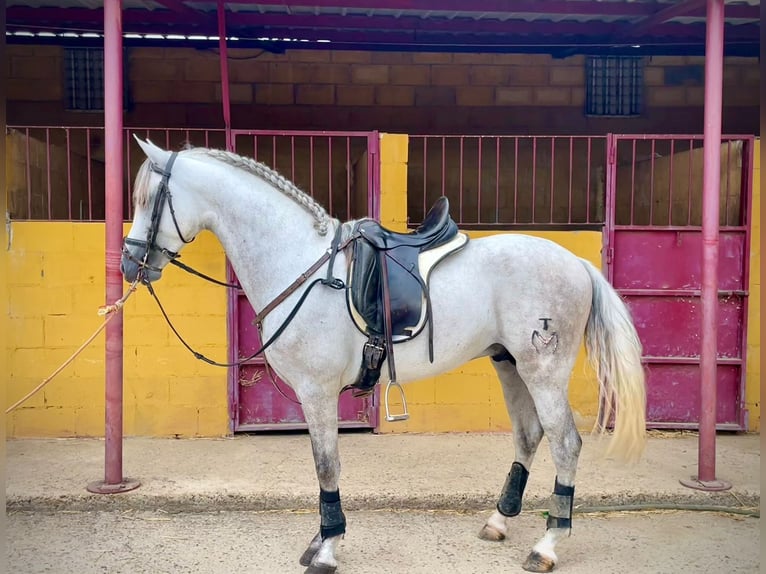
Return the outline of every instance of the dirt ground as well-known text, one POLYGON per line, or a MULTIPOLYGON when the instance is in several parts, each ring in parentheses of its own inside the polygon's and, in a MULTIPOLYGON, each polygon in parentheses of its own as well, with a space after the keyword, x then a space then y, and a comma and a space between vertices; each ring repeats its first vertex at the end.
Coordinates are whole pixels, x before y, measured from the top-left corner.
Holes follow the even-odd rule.
MULTIPOLYGON (((303 572, 297 559, 318 527, 318 516, 312 512, 237 512, 175 513, 129 510, 101 511, 61 511, 53 512, 11 512, 8 516, 8 571, 17 574, 53 573, 58 574, 217 574, 225 572, 246 572, 264 574, 286 574, 303 572)), ((556 571, 562 574, 662 573, 729 574, 758 572, 760 564, 760 521, 756 518, 717 513, 670 511, 575 515, 572 537, 558 545, 559 565, 556 571)), ((338 548, 339 574, 365 574, 382 573, 431 574, 435 573, 478 574, 522 572, 521 565, 533 544, 544 533, 545 521, 540 512, 525 512, 515 520, 517 527, 510 539, 500 543, 484 542, 476 536, 488 512, 413 511, 349 511, 347 536, 338 548)))

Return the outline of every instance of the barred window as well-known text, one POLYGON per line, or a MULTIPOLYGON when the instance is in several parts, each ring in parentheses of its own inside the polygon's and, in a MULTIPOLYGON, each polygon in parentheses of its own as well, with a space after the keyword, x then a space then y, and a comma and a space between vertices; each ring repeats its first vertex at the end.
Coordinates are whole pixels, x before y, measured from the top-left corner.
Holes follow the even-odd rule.
POLYGON ((65 48, 66 85, 67 109, 74 110, 103 111, 104 107, 104 51, 100 48, 77 47, 77 48, 65 48))
POLYGON ((642 108, 643 78, 643 58, 631 56, 589 56, 586 62, 587 91, 586 96, 586 114, 598 116, 637 116, 641 114, 642 108))

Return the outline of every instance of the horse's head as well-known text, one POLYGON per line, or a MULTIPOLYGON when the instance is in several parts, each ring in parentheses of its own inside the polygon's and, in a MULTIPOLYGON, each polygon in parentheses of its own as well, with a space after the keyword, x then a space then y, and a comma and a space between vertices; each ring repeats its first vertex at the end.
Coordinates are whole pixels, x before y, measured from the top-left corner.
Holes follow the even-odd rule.
POLYGON ((123 244, 121 263, 121 270, 126 281, 132 282, 138 278, 142 281, 149 282, 159 279, 163 269, 170 261, 178 257, 181 247, 192 240, 200 229, 187 195, 179 185, 177 175, 171 176, 178 153, 161 149, 149 141, 143 141, 135 137, 147 157, 137 174, 134 189, 134 216, 132 226, 123 244))

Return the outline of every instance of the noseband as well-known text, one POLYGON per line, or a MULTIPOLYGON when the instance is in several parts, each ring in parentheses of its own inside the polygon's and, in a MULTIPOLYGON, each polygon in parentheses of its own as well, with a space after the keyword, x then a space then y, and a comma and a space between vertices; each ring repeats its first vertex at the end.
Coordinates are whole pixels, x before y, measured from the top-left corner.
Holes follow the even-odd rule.
POLYGON ((173 152, 168 160, 164 169, 150 162, 150 170, 162 176, 155 196, 149 228, 146 240, 140 240, 128 237, 124 237, 123 255, 139 265, 139 274, 142 275, 144 270, 161 271, 159 267, 153 266, 148 263, 149 254, 153 251, 158 252, 173 262, 180 257, 178 253, 158 245, 156 241, 159 230, 159 225, 164 209, 165 202, 167 202, 171 215, 172 220, 180 240, 185 244, 191 243, 195 238, 187 240, 182 234, 176 217, 168 184, 171 174, 172 167, 179 152, 173 152), (143 258, 138 260, 126 246, 135 246, 145 250, 143 258))

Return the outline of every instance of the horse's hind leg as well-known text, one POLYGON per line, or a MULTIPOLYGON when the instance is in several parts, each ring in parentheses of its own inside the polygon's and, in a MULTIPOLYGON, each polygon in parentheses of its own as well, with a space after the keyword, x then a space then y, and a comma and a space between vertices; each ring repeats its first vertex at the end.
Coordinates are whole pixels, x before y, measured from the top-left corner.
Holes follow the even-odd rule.
POLYGON ((512 357, 506 352, 493 357, 492 362, 501 382, 507 409, 513 425, 513 435, 515 447, 515 458, 505 482, 496 509, 478 535, 481 539, 493 541, 502 541, 508 534, 508 518, 518 515, 521 511, 522 499, 528 476, 537 448, 543 435, 543 430, 533 401, 525 384, 519 375, 512 357))
POLYGON ((567 394, 567 384, 574 358, 568 362, 564 356, 555 366, 548 363, 547 368, 539 366, 532 372, 528 373, 521 369, 520 373, 524 379, 535 404, 541 425, 549 441, 551 453, 556 469, 557 474, 550 502, 546 534, 537 542, 523 565, 523 569, 534 572, 550 572, 557 563, 555 548, 558 542, 570 534, 576 469, 582 442, 575 425, 567 394))
POLYGON ((301 565, 306 566, 306 574, 333 574, 338 566, 335 555, 336 547, 345 532, 346 520, 342 510, 338 486, 340 474, 340 463, 338 449, 337 396, 315 396, 308 400, 303 400, 303 411, 308 424, 317 476, 320 488, 320 531, 312 540, 300 559, 301 565))

